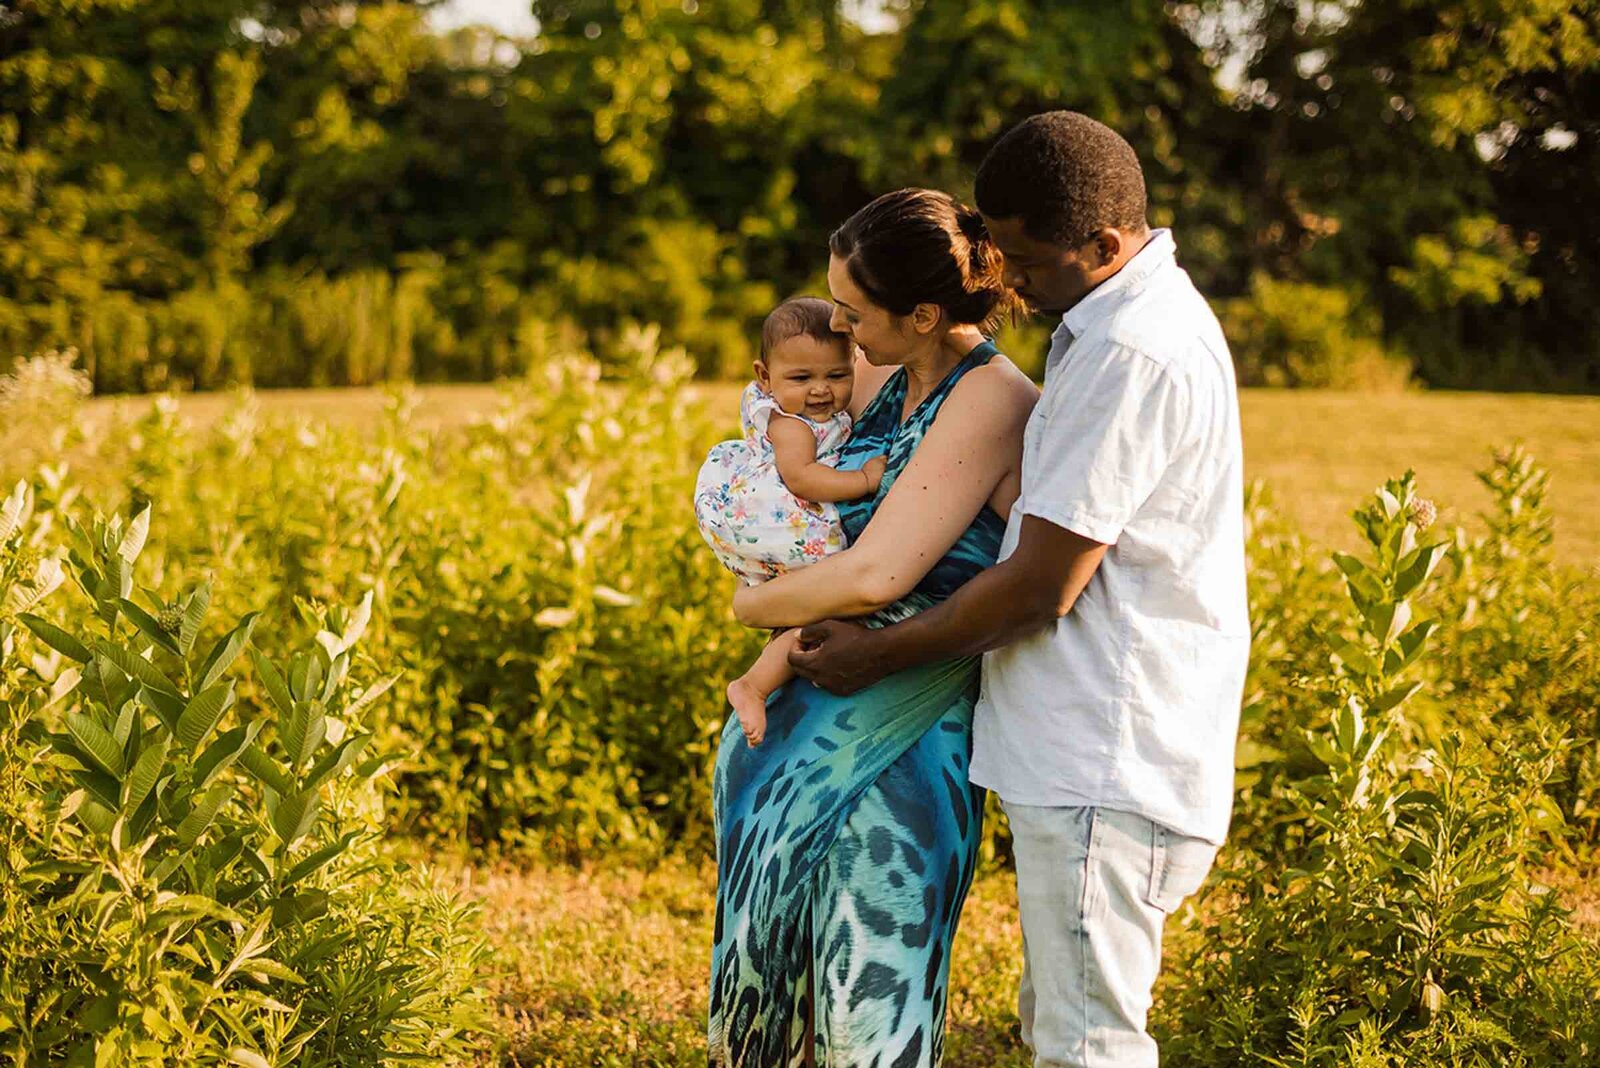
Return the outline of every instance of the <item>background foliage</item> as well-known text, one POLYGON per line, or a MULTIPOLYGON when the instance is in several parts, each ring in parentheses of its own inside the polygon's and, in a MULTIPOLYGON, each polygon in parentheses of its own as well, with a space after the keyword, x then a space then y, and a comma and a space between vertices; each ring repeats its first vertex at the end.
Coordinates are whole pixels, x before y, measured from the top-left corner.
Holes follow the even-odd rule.
POLYGON ((1600 191, 1600 4, 1541 0, 1214 0, 1104 4, 1034 0, 900 0, 867 32, 837 0, 535 0, 538 35, 515 43, 481 29, 432 34, 423 3, 380 0, 31 0, 0 4, 0 354, 76 346, 98 392, 250 382, 272 385, 487 378, 524 369, 563 345, 622 361, 629 324, 656 323, 708 373, 743 373, 753 323, 779 295, 819 285, 825 234, 874 193, 905 184, 939 185, 963 196, 986 147, 1011 123, 1042 108, 1078 107, 1120 128, 1139 149, 1151 181, 1154 222, 1178 227, 1185 264, 1226 315, 1247 382, 1348 386, 1420 381, 1454 387, 1593 390, 1600 386, 1600 234, 1588 205, 1600 191))
MULTIPOLYGON (((0 411, 28 450, 0 453, 0 476, 21 479, 0 521, 0 773, 7 865, 0 886, 0 1049, 142 1056, 152 1043, 183 1041, 192 1061, 250 1052, 338 1063, 339 1048, 461 1058, 489 1041, 480 1003, 493 952, 458 899, 396 860, 408 840, 481 858, 703 858, 710 849, 709 764, 727 714, 720 690, 757 649, 723 609, 731 583, 682 516, 696 466, 726 426, 690 393, 691 360, 643 330, 620 343, 615 382, 585 353, 560 354, 463 427, 419 425, 410 389, 394 390, 377 426, 356 427, 267 412, 246 392, 208 430, 193 429, 175 398, 85 419, 83 374, 52 356, 0 382, 0 411)), ((1410 474, 1387 484, 1356 513, 1362 551, 1328 555, 1304 542, 1257 487, 1248 504, 1253 655, 1242 725, 1234 832, 1206 896, 1179 918, 1158 1021, 1174 1064, 1590 1064, 1598 1049, 1596 943, 1562 905, 1592 874, 1600 827, 1595 584, 1555 563, 1546 474, 1512 447, 1484 460, 1490 507, 1480 520, 1447 529, 1410 474)), ((549 1021, 534 1028, 553 1049, 584 1048, 594 1032, 549 1021)), ((1004 822, 994 819, 983 852, 992 864, 1007 857, 1004 822)), ((524 974, 561 965, 501 959, 524 974)), ((668 987, 697 987, 698 974, 673 974, 668 987)))

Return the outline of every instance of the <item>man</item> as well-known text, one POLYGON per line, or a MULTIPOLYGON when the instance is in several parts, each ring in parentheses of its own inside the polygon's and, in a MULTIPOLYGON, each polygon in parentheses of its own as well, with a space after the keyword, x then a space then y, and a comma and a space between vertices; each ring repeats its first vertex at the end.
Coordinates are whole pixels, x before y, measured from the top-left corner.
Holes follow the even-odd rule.
POLYGON ((976 176, 976 202, 1004 256, 1008 282, 1040 311, 1060 316, 1048 356, 1043 393, 1026 430, 1021 489, 997 563, 942 604, 897 625, 873 631, 834 620, 806 628, 792 661, 797 671, 831 690, 847 693, 914 664, 983 653, 983 688, 975 715, 971 779, 998 793, 1013 829, 1025 966, 1019 1001, 1023 1035, 1040 1067, 1156 1066, 1157 1048, 1145 1029, 1165 917, 1203 882, 1226 832, 1231 806, 1234 745, 1249 644, 1242 525, 1242 454, 1233 367, 1219 324, 1176 260, 1173 235, 1147 227, 1145 185, 1135 151, 1111 129, 1078 113, 1052 112, 1026 120, 995 144, 976 176))

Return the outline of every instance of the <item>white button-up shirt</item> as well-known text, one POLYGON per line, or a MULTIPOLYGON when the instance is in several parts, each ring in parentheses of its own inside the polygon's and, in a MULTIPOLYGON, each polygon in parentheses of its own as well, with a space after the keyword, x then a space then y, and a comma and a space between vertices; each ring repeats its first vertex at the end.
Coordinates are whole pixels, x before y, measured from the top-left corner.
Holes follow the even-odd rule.
POLYGON ((1180 833, 1221 844, 1231 812, 1235 743, 1250 637, 1245 580, 1240 422, 1233 365, 1217 319, 1177 262, 1171 232, 1160 229, 1131 261, 1067 312, 1053 336, 1042 396, 1026 429, 1021 496, 1011 514, 1000 558, 1015 551, 1023 515, 1032 515, 1111 547, 1070 612, 1050 626, 984 657, 982 694, 976 711, 971 779, 1015 803, 1050 806, 1095 806, 1136 813, 1180 833))

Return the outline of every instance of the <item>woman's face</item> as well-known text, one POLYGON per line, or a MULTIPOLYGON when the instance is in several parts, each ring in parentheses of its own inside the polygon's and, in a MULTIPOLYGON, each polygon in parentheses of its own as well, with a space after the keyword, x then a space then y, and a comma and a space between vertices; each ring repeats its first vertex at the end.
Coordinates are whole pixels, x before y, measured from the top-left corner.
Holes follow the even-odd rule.
POLYGON ((900 365, 923 338, 910 327, 910 317, 900 317, 873 303, 851 278, 846 261, 837 255, 831 255, 826 279, 835 308, 829 325, 837 332, 847 334, 860 348, 867 361, 876 366, 900 365))

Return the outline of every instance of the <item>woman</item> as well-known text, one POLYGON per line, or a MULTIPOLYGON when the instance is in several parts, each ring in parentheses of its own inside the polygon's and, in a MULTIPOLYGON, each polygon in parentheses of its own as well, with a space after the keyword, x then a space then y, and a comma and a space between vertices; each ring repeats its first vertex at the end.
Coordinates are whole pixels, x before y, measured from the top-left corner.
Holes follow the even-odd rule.
MULTIPOLYGON (((714 783, 719 873, 709 1029, 711 1063, 736 1068, 870 1064, 931 1067, 941 1061, 950 945, 973 869, 981 828, 982 796, 967 783, 972 712, 978 689, 979 661, 967 659, 905 671, 845 699, 795 680, 771 699, 764 743, 750 748, 731 717, 721 740, 714 783)), ((736 595, 735 610, 747 625, 787 628, 833 617, 867 616, 881 624, 928 608, 994 561, 1020 481, 1022 431, 1038 392, 982 333, 1015 299, 1000 281, 1000 258, 976 212, 935 191, 909 189, 885 195, 857 213, 831 236, 828 284, 836 306, 834 325, 860 345, 854 432, 840 468, 860 467, 870 457, 887 454, 888 466, 876 498, 839 505, 850 549, 736 595)))

